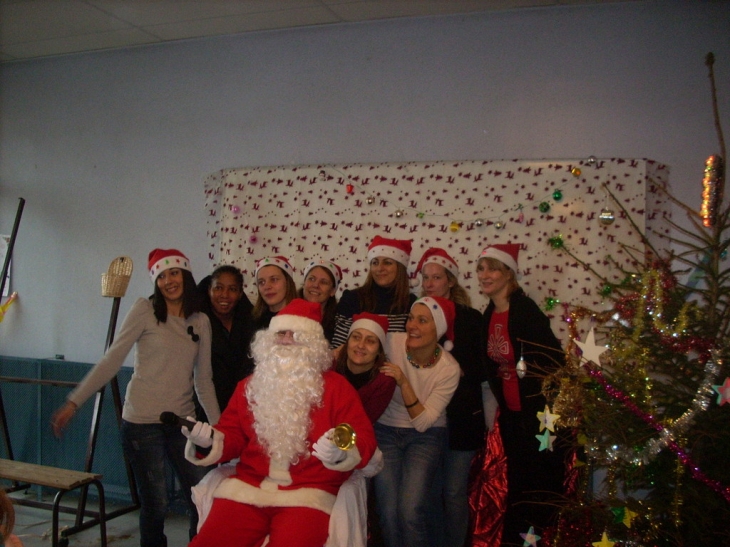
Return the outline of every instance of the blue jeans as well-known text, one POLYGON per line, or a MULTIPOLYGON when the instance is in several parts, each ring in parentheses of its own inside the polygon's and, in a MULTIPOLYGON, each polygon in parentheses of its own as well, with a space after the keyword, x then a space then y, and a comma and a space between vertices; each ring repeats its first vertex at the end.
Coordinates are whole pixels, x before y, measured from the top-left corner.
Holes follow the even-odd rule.
POLYGON ((443 489, 445 520, 445 547, 463 547, 467 535, 469 523, 468 488, 468 483, 471 463, 476 451, 472 450, 454 450, 446 449, 444 461, 444 482, 443 489))
POLYGON ((140 547, 166 547, 167 541, 164 532, 164 523, 168 508, 168 501, 165 468, 165 459, 170 463, 180 483, 182 492, 189 507, 190 515, 190 537, 195 536, 198 520, 197 511, 191 499, 191 488, 199 482, 209 469, 193 465, 184 458, 184 450, 186 439, 180 431, 180 427, 160 424, 139 424, 123 421, 121 431, 123 448, 130 462, 136 482, 141 505, 139 520, 140 530, 140 547))
POLYGON ((374 427, 377 441, 384 458, 384 469, 373 478, 383 537, 386 547, 427 547, 432 544, 432 536, 429 532, 429 515, 434 504, 440 503, 439 498, 434 495, 433 481, 440 465, 447 431, 445 427, 433 427, 424 432, 419 432, 412 428, 397 428, 375 423, 374 427))

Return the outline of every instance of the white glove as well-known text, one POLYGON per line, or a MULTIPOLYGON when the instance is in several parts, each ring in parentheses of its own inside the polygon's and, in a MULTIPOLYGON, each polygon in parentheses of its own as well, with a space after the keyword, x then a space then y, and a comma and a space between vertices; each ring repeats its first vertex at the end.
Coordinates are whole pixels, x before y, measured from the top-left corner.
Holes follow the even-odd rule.
POLYGON ((332 439, 334 428, 332 428, 326 432, 314 443, 313 447, 312 454, 323 462, 332 465, 337 464, 346 458, 346 452, 335 445, 332 439))
POLYGON ((213 442, 213 429, 211 425, 207 423, 193 420, 195 418, 188 417, 187 419, 192 422, 195 421, 195 425, 191 431, 185 426, 181 427, 181 432, 194 444, 202 448, 208 448, 212 446, 213 442))

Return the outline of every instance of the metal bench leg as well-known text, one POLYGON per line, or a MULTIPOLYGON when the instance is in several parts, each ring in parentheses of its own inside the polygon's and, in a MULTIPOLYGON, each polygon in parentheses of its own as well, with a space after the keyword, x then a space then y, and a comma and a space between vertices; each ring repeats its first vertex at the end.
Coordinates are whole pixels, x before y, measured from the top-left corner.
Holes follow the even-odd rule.
POLYGON ((107 547, 106 519, 105 496, 102 483, 98 479, 91 482, 96 485, 98 491, 99 503, 98 517, 100 530, 101 543, 101 547, 107 547))
POLYGON ((67 491, 65 490, 60 490, 55 494, 52 510, 52 547, 59 547, 59 509, 61 500, 63 496, 67 491))

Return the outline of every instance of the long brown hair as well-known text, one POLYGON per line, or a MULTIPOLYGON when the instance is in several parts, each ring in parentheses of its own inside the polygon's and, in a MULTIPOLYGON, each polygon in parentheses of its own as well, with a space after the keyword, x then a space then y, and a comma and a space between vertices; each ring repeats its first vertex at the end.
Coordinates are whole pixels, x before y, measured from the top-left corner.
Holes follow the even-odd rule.
MULTIPOLYGON (((194 278, 191 272, 187 270, 181 269, 183 280, 183 303, 182 307, 183 315, 186 319, 195 313, 201 311, 201 299, 196 287, 194 278)), ((167 318, 167 305, 163 295, 157 284, 157 280, 154 281, 154 292, 149 298, 152 304, 155 317, 159 323, 165 323, 167 318)))
MULTIPOLYGON (((297 297, 297 291, 295 283, 291 276, 281 268, 273 264, 270 265, 277 267, 284 275, 286 282, 286 286, 287 288, 285 298, 284 297, 285 304, 288 304, 297 297)), ((252 311, 252 315, 255 321, 256 320, 260 319, 264 313, 268 310, 268 306, 262 297, 260 291, 258 291, 258 283, 256 283, 258 294, 257 299, 252 311)))
MULTIPOLYGON (((396 279, 394 285, 394 294, 389 311, 390 314, 406 313, 409 311, 410 299, 410 285, 407 271, 405 266, 397 261, 397 270, 396 279)), ((358 297, 361 312, 375 312, 376 302, 374 294, 374 289, 377 285, 374 280, 369 270, 365 283, 355 290, 358 297)))

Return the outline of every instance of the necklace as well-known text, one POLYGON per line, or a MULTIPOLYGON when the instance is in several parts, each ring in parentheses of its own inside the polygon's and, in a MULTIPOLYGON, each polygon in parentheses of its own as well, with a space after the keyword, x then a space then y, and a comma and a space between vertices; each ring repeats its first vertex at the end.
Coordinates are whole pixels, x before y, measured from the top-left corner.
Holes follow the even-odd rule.
POLYGON ((440 355, 441 351, 440 346, 437 346, 432 357, 430 359, 428 363, 424 365, 421 365, 414 361, 409 350, 407 350, 406 355, 408 362, 414 367, 418 369, 421 368, 429 368, 433 366, 437 361, 440 355))

